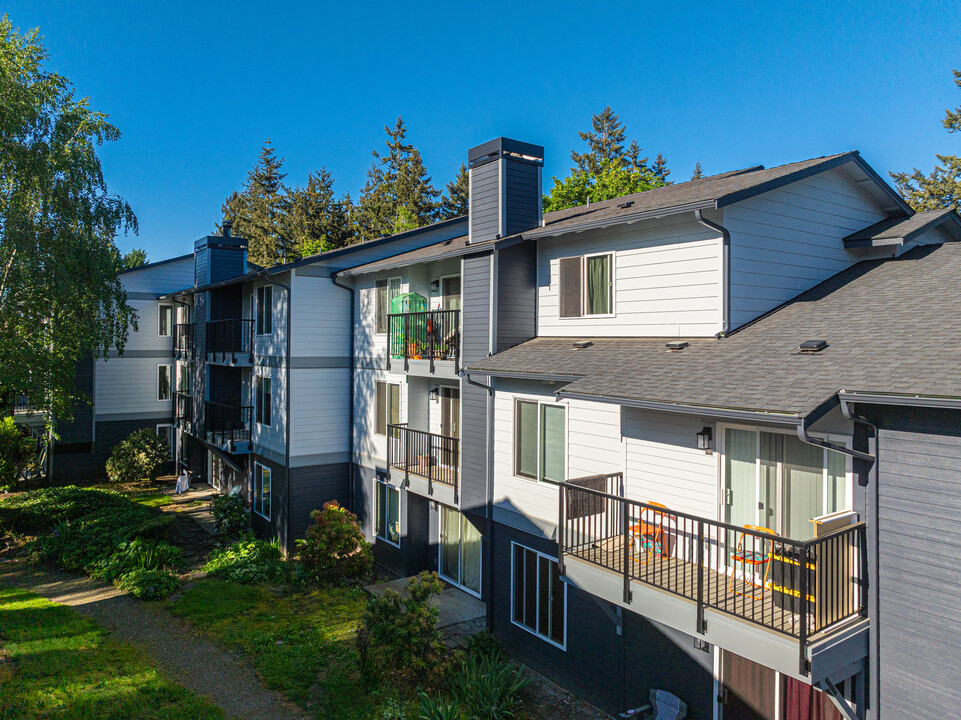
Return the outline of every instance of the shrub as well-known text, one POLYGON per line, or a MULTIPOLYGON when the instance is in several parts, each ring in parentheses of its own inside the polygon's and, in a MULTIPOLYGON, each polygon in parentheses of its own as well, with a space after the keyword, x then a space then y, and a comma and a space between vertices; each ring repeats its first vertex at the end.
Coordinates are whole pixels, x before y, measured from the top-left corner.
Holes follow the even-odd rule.
POLYGON ((507 658, 506 652, 498 639, 486 629, 471 636, 468 639, 466 648, 468 653, 488 657, 507 658))
POLYGON ((466 654, 458 665, 454 666, 448 675, 452 694, 470 717, 479 720, 504 720, 515 717, 520 704, 519 692, 529 684, 530 680, 524 676, 521 668, 513 664, 502 655, 477 653, 466 654))
POLYGON ((140 599, 152 600, 165 598, 177 590, 179 586, 179 580, 174 574, 167 570, 159 569, 135 569, 117 578, 117 586, 140 599))
POLYGON ((436 627, 437 609, 430 605, 431 596, 441 593, 443 586, 435 572, 424 572, 408 581, 406 599, 392 589, 370 598, 357 633, 357 641, 361 670, 370 682, 388 670, 409 671, 421 678, 434 668, 440 655, 442 645, 439 632, 436 627))
POLYGON ((218 544, 225 547, 244 539, 250 539, 251 531, 250 517, 246 502, 241 495, 220 495, 213 500, 213 510, 216 526, 216 536, 218 544))
POLYGON ((10 490, 14 489, 21 473, 29 467, 34 460, 35 441, 25 434, 15 422, 13 417, 8 416, 0 419, 0 490, 10 490))
POLYGON ((40 489, 21 493, 10 497, 0 499, 0 524, 12 531, 27 534, 36 534, 50 530, 59 523, 74 521, 95 511, 111 508, 122 508, 132 505, 131 501, 119 492, 78 488, 74 486, 65 487, 40 489))
POLYGON ((330 501, 323 506, 323 510, 315 510, 310 514, 315 523, 306 531, 306 539, 296 541, 304 575, 308 581, 328 584, 361 577, 369 571, 373 563, 373 553, 358 525, 356 515, 339 506, 336 501, 330 501))
POLYGON ((144 428, 133 433, 114 447, 106 464, 108 478, 114 482, 133 482, 143 480, 155 480, 160 467, 169 460, 170 450, 168 443, 149 428, 144 428))
POLYGON ((262 582, 272 582, 282 580, 285 574, 285 566, 282 553, 276 541, 268 542, 257 540, 244 540, 225 548, 214 551, 203 569, 211 575, 243 584, 252 584, 262 582))
POLYGON ((459 720, 461 713, 456 703, 450 703, 442 701, 439 699, 432 699, 424 693, 421 693, 421 704, 419 720, 459 720))
POLYGON ((164 570, 175 571, 182 566, 182 553, 180 549, 167 543, 141 539, 136 539, 128 542, 121 542, 111 556, 96 563, 91 569, 90 574, 107 581, 112 581, 134 570, 164 570))

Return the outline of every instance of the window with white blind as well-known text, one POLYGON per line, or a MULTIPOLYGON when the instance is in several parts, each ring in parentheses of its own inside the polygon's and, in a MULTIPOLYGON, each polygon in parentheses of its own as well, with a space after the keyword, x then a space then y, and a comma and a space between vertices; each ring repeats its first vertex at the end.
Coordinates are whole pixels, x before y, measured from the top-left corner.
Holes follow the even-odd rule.
POLYGON ((586 316, 609 316, 614 314, 614 253, 601 253, 560 259, 559 304, 559 318, 576 318, 586 316))
POLYGON ((158 307, 158 335, 161 337, 169 337, 172 335, 174 320, 173 306, 168 304, 160 304, 158 307))
POLYGON ((172 365, 158 365, 157 390, 157 401, 169 401, 172 396, 172 365))
POLYGON ((555 483, 563 482, 566 478, 566 409, 564 405, 519 399, 515 401, 514 428, 514 471, 517 476, 555 483))

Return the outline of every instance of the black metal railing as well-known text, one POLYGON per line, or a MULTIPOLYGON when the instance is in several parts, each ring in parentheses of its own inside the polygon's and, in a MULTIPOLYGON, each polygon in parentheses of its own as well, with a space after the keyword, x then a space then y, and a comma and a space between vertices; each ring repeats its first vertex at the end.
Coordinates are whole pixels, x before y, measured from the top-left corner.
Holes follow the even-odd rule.
POLYGON ((428 479, 428 495, 433 495, 433 484, 438 483, 452 487, 454 491, 454 502, 458 497, 459 457, 459 438, 451 437, 412 429, 403 424, 389 424, 387 428, 388 445, 387 452, 388 469, 397 470, 404 474, 405 486, 409 486, 409 480, 411 473, 428 479))
POLYGON ((434 310, 430 311, 394 314, 388 314, 388 370, 392 360, 403 360, 405 372, 409 367, 409 360, 414 359, 425 359, 430 361, 430 371, 434 372, 436 360, 454 361, 456 372, 460 343, 460 310, 434 310))
POLYGON ((175 421, 182 427, 189 427, 193 421, 192 408, 192 398, 188 393, 177 391, 174 396, 175 402, 175 421))
POLYGON ((174 326, 174 351, 179 356, 189 356, 193 347, 193 335, 194 327, 193 323, 179 323, 174 326))
POLYGON ((247 355, 252 362, 253 319, 229 319, 206 322, 206 352, 215 356, 219 355, 221 360, 226 360, 228 354, 234 363, 239 355, 247 355))
POLYGON ((204 426, 206 431, 211 437, 211 442, 221 445, 237 441, 250 441, 251 437, 252 417, 252 406, 243 406, 209 401, 205 401, 205 409, 204 426))
POLYGON ((563 574, 565 558, 575 557, 621 574, 625 602, 630 603, 631 581, 644 583, 694 601, 697 632, 705 632, 704 611, 709 607, 797 639, 800 645, 801 672, 806 672, 806 647, 810 637, 854 616, 866 616, 867 593, 863 591, 862 578, 866 578, 866 540, 864 523, 857 523, 809 541, 799 541, 755 529, 711 520, 623 497, 623 477, 620 473, 578 479, 559 484, 559 562, 563 574))

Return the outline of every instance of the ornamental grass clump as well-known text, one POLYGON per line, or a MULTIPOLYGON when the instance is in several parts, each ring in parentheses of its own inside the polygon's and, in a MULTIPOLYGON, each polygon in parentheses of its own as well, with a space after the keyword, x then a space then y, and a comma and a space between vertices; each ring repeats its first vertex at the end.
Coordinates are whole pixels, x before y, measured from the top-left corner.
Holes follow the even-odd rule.
POLYGON ((370 543, 365 539, 354 514, 342 507, 335 500, 325 503, 322 510, 314 510, 311 514, 314 524, 306 531, 306 538, 297 540, 297 546, 303 578, 308 582, 323 585, 329 585, 364 578, 373 566, 373 555, 370 543))

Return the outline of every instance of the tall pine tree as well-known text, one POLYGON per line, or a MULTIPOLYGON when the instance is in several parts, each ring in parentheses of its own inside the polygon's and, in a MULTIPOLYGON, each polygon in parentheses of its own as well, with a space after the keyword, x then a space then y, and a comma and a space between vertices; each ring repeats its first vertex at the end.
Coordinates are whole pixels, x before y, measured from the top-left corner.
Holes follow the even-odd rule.
POLYGON ((663 185, 670 185, 674 182, 667 179, 671 172, 668 168, 666 160, 661 152, 656 156, 652 169, 655 176, 661 180, 663 185))
POLYGON ((234 232, 248 240, 248 256, 250 261, 267 267, 296 257, 296 251, 289 235, 287 218, 288 206, 287 190, 284 185, 283 158, 277 158, 269 138, 261 149, 257 163, 249 172, 241 191, 232 193, 222 206, 223 220, 230 220, 233 224, 234 232))
POLYGON ((310 173, 305 187, 293 187, 287 192, 286 203, 287 208, 286 231, 297 257, 303 257, 346 246, 350 243, 351 233, 349 224, 350 196, 337 200, 334 194, 332 174, 324 167, 318 172, 310 173))
POLYGON ((362 239, 370 239, 427 225, 435 220, 439 209, 437 199, 439 194, 432 184, 419 151, 414 145, 405 142, 407 130, 402 117, 398 117, 394 127, 385 126, 387 152, 383 156, 376 151, 371 152, 374 158, 354 214, 354 230, 362 239))
POLYGON ((444 220, 468 214, 469 198, 469 173, 465 164, 461 164, 456 177, 446 185, 446 192, 441 203, 441 215, 444 220))
POLYGON ((695 180, 699 179, 703 177, 703 169, 700 162, 697 161, 693 172, 690 180, 695 180))
POLYGON ((572 173, 583 172, 596 176, 601 170, 602 162, 606 160, 614 167, 618 167, 626 161, 624 147, 625 129, 618 116, 608 105, 600 113, 592 115, 592 131, 578 132, 580 139, 588 143, 589 151, 583 154, 572 150, 570 155, 575 166, 571 168, 572 173))

